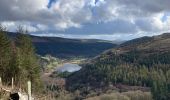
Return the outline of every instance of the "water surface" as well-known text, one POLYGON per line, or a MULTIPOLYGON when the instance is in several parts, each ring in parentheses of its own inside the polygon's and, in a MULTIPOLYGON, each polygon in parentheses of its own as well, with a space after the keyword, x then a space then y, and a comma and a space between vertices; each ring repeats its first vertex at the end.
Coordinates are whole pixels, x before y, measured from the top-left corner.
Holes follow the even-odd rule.
POLYGON ((64 65, 56 69, 58 72, 74 72, 79 71, 82 67, 76 64, 66 63, 64 65))

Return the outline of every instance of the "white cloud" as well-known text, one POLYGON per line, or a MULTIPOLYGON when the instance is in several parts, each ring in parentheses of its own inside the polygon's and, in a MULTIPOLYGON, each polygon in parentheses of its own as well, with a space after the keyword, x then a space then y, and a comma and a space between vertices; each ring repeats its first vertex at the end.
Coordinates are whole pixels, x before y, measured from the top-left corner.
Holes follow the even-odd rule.
POLYGON ((170 16, 168 16, 166 21, 164 23, 163 21, 164 29, 163 31, 170 31, 170 16))
POLYGON ((169 7, 170 1, 168 0, 163 0, 165 1, 159 0, 58 0, 54 3, 52 3, 51 7, 47 8, 49 0, 0 0, 0 23, 7 25, 10 30, 15 30, 16 25, 22 24, 26 26, 31 32, 45 32, 52 31, 57 33, 68 34, 82 34, 92 35, 98 37, 95 35, 114 34, 137 34, 137 35, 148 32, 149 34, 170 31, 169 27, 170 23, 170 18, 166 14, 167 18, 164 22, 162 19, 165 14, 170 11, 170 5, 169 7))
POLYGON ((1 22, 2 25, 8 28, 6 29, 9 31, 16 31, 18 26, 22 25, 24 29, 28 30, 30 32, 36 32, 38 29, 37 28, 32 26, 31 23, 25 22, 16 22, 8 21, 4 21, 6 22, 1 22))
POLYGON ((81 23, 89 21, 91 18, 91 13, 89 9, 87 7, 86 9, 87 3, 85 0, 57 0, 59 1, 51 6, 53 7, 49 8, 60 17, 60 19, 58 23, 56 22, 57 24, 56 25, 57 27, 65 29, 69 27, 78 27, 82 26, 80 25, 81 23))

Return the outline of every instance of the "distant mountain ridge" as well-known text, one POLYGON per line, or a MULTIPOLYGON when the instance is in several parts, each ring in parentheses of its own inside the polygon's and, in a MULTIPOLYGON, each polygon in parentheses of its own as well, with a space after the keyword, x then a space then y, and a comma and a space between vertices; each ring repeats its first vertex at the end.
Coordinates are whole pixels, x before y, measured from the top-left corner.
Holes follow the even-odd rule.
POLYGON ((151 48, 153 53, 153 51, 157 52, 156 51, 158 52, 162 50, 163 49, 165 49, 170 50, 170 33, 164 33, 164 34, 151 37, 143 37, 128 41, 120 45, 117 49, 126 50, 130 51, 130 50, 134 49, 142 51, 151 50, 151 48), (129 48, 129 49, 126 48, 130 47, 129 48))
POLYGON ((107 63, 111 63, 109 62, 113 60, 111 59, 118 59, 116 60, 120 62, 118 63, 133 63, 140 64, 149 65, 155 63, 161 63, 170 64, 169 59, 170 61, 170 33, 165 33, 160 35, 149 37, 147 37, 147 36, 131 40, 123 43, 114 48, 108 50, 104 52, 100 55, 91 60, 90 62, 94 63, 94 62, 98 63, 102 63, 103 62, 107 64, 107 63))
MULTIPOLYGON (((30 36, 32 39, 32 41, 36 49, 37 54, 44 56, 44 55, 49 54, 53 56, 55 56, 61 58, 79 57, 93 57, 98 55, 104 51, 108 49, 113 48, 118 45, 112 43, 111 41, 102 40, 94 39, 70 39, 58 37, 43 37, 30 35, 30 36)), ((17 35, 17 34, 12 32, 7 32, 9 37, 13 38, 14 40, 17 35)))

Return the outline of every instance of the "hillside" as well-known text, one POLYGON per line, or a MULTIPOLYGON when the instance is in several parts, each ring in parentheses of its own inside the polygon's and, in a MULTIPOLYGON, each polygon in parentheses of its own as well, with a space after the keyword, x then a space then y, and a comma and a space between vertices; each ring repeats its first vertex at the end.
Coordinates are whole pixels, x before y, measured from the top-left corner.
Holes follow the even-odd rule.
MULTIPOLYGON (((151 91, 154 96, 154 98, 159 98, 154 100, 160 100, 161 96, 163 96, 167 98, 169 98, 170 90, 170 77, 169 79, 170 71, 170 33, 166 33, 158 36, 148 37, 144 37, 128 41, 122 44, 115 48, 106 51, 99 56, 96 57, 84 65, 82 69, 79 71, 69 76, 67 80, 67 89, 73 91, 79 89, 85 92, 101 90, 102 91, 106 91, 109 89, 113 89, 117 88, 119 92, 120 91, 128 91, 131 89, 126 87, 131 86, 140 86, 145 88, 147 87, 151 88, 151 91), (126 88, 122 88, 122 86, 120 85, 125 85, 126 88), (164 93, 160 94, 156 94, 162 92, 164 91, 164 93)), ((166 99, 164 100, 168 100, 170 99, 166 99)))
POLYGON ((161 51, 167 51, 163 49, 165 49, 169 50, 170 48, 169 49, 170 39, 170 33, 165 33, 163 34, 158 36, 148 37, 144 37, 128 41, 120 45, 119 48, 116 49, 120 49, 124 51, 126 50, 131 51, 132 49, 136 49, 141 51, 145 51, 153 49, 153 51, 159 51, 163 50, 161 51))
POLYGON ((158 36, 148 37, 136 38, 138 39, 131 40, 121 44, 115 48, 109 50, 103 53, 99 56, 93 59, 92 62, 101 62, 99 63, 105 62, 106 64, 112 62, 108 62, 112 59, 117 59, 116 63, 130 63, 149 66, 150 64, 157 63, 163 63, 170 64, 169 60, 170 54, 170 35, 169 33, 165 33, 163 34, 158 36))
MULTIPOLYGON (((60 58, 64 58, 79 57, 93 57, 99 54, 108 49, 115 47, 116 45, 109 41, 93 39, 69 39, 57 37, 45 37, 31 36, 32 40, 33 43, 36 49, 37 54, 44 56, 44 55, 49 54, 53 56, 56 56, 60 58)), ((8 35, 12 38, 14 39, 16 36, 16 34, 14 33, 8 32, 8 35)))

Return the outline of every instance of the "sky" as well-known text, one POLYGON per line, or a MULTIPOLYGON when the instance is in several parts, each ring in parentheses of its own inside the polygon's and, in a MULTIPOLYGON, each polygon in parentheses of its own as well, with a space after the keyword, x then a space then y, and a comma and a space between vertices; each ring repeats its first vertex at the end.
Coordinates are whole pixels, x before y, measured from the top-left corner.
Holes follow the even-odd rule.
POLYGON ((170 32, 170 0, 0 0, 0 24, 6 26, 9 31, 16 31, 17 26, 21 25, 29 30, 29 34, 40 36, 56 36, 70 38, 100 39, 109 40, 127 40, 139 37, 146 36, 151 36, 160 34, 166 32, 170 32))

